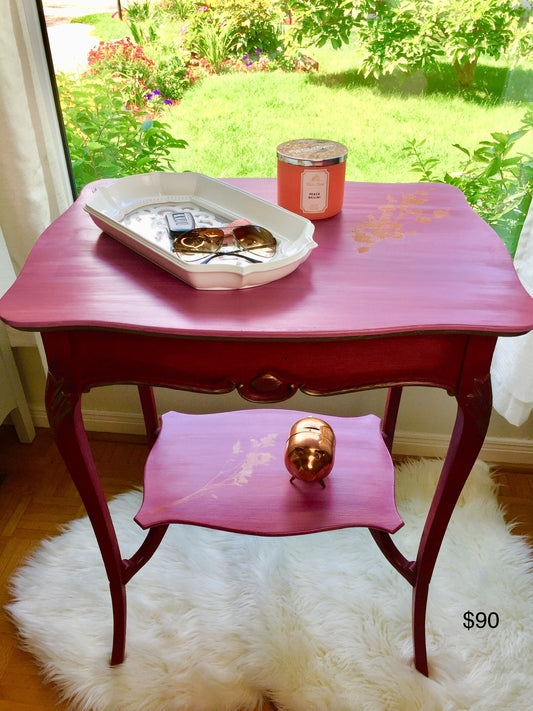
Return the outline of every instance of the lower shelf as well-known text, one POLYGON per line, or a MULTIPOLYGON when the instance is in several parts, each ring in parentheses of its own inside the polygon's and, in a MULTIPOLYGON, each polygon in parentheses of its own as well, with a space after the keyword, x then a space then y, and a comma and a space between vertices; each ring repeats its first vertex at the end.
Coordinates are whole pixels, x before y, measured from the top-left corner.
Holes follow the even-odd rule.
POLYGON ((393 533, 403 525, 395 505, 393 464, 381 434, 381 421, 375 416, 349 417, 323 416, 333 429, 336 439, 335 462, 323 488, 318 481, 310 483, 296 479, 292 482, 284 464, 285 445, 291 426, 298 420, 312 413, 280 409, 251 409, 232 412, 198 415, 169 412, 163 415, 161 432, 146 461, 143 503, 134 520, 144 529, 171 523, 191 524, 248 534, 271 536, 295 535, 356 526, 370 527, 393 533))

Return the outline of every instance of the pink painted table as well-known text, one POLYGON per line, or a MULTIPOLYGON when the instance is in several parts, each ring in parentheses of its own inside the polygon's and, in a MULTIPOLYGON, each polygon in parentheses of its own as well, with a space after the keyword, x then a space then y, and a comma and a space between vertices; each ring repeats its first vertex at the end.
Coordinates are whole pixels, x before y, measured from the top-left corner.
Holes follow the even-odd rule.
MULTIPOLYGON (((343 211, 332 219, 316 222, 315 239, 319 246, 293 274, 270 284, 242 291, 198 292, 100 232, 82 208, 87 196, 103 182, 87 186, 75 204, 42 234, 17 281, 0 302, 0 318, 17 329, 42 331, 49 367, 45 399, 51 428, 94 527, 110 583, 114 618, 113 665, 124 659, 126 620, 125 584, 153 554, 171 521, 179 519, 176 508, 169 518, 141 510, 137 521, 149 529, 143 545, 132 558, 123 561, 84 429, 80 406, 81 394, 95 386, 117 383, 137 383, 150 442, 155 443, 159 429, 151 385, 209 393, 226 393, 235 389, 247 400, 259 403, 283 402, 298 390, 313 395, 328 395, 384 386, 390 388, 383 425, 383 439, 390 450, 403 385, 425 385, 443 388, 457 399, 457 417, 449 448, 421 539, 416 560, 406 560, 389 535, 401 524, 389 506, 389 518, 382 516, 390 501, 390 486, 343 518, 336 503, 328 510, 326 528, 366 524, 386 557, 413 587, 413 631, 416 668, 427 676, 425 621, 428 590, 438 552, 454 506, 483 443, 491 413, 490 363, 497 336, 522 334, 533 329, 533 301, 519 283, 506 249, 492 230, 472 212, 460 191, 442 184, 347 184, 343 211)), ((291 534, 313 530, 307 519, 296 521, 301 509, 271 511, 272 530, 255 516, 253 503, 262 492, 259 483, 231 514, 240 524, 227 527, 252 534, 291 534)), ((277 183, 265 178, 227 181, 274 202, 277 183)), ((147 465, 147 489, 163 487, 167 472, 158 459, 164 439, 152 449, 153 461, 147 465)), ((177 426, 195 438, 207 429, 194 414, 177 426)), ((375 440, 367 468, 376 464, 387 481, 387 461, 375 440)), ((279 434, 295 413, 282 411, 279 434)), ((174 451, 175 467, 186 472, 187 463, 174 451)), ((246 418, 229 414, 228 425, 243 423, 246 418)), ((205 506, 191 513, 204 525, 205 506)), ((328 495, 335 502, 335 468, 328 495)), ((280 487, 292 486, 280 473, 280 487)), ((368 476, 363 465, 359 481, 368 476)), ((226 526, 214 516, 215 525, 226 526)))

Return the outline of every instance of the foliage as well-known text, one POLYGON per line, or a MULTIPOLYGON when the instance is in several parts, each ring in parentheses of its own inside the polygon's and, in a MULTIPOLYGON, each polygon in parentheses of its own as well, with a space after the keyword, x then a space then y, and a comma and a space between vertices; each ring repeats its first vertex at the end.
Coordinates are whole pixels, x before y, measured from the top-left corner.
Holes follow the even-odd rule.
POLYGON ((191 16, 192 16, 198 5, 197 0, 161 0, 158 5, 162 15, 170 20, 181 21, 187 20, 191 16))
POLYGON ((185 91, 191 85, 191 79, 186 65, 183 59, 169 51, 156 62, 157 71, 154 80, 155 90, 159 91, 161 95, 169 100, 174 101, 181 99, 185 91))
POLYGON ((97 47, 90 50, 88 54, 88 63, 90 67, 103 71, 109 71, 132 76, 136 76, 146 80, 150 78, 154 71, 154 63, 146 57, 142 47, 136 44, 128 37, 108 42, 100 41, 97 47))
POLYGON ((108 75, 110 79, 110 87, 111 91, 120 93, 123 102, 131 106, 143 107, 146 95, 150 90, 156 70, 154 62, 147 58, 142 48, 134 43, 127 37, 119 40, 108 42, 101 41, 98 46, 88 52, 88 62, 92 75, 108 75))
MULTIPOLYGON (((354 12, 356 0, 294 0, 291 4, 294 24, 291 30, 299 43, 303 43, 306 39, 320 47, 330 41, 333 48, 338 49, 344 44, 349 44, 352 31, 356 23, 354 12)), ((375 7, 371 12, 375 13, 375 7)))
POLYGON ((481 141, 478 147, 472 151, 458 144, 453 145, 467 156, 460 172, 447 173, 441 178, 436 177, 435 171, 442 165, 437 158, 423 156, 424 140, 410 140, 404 148, 413 160, 412 169, 420 174, 424 181, 444 182, 460 188, 471 205, 484 220, 493 226, 506 245, 511 255, 514 256, 522 227, 532 200, 533 192, 533 156, 516 152, 516 143, 527 134, 533 131, 533 109, 529 108, 523 120, 523 127, 519 130, 511 133, 493 132, 490 140, 481 141))
POLYGON ((235 43, 234 34, 234 26, 232 22, 221 20, 205 6, 201 6, 187 29, 187 45, 191 52, 197 56, 207 60, 213 72, 218 73, 222 69, 224 62, 230 55, 235 43))
POLYGON ((185 44, 194 55, 207 61, 208 73, 218 73, 222 70, 253 71, 262 71, 279 68, 290 69, 294 67, 293 53, 282 39, 282 22, 284 14, 279 3, 273 0, 211 0, 210 5, 202 5, 198 7, 193 16, 185 26, 185 44))
POLYGON ((162 105, 166 104, 171 105, 173 100, 180 99, 189 82, 185 65, 178 57, 168 54, 167 58, 156 63, 146 55, 143 47, 135 44, 130 37, 110 42, 102 42, 88 54, 88 64, 93 75, 110 75, 110 90, 120 93, 124 103, 131 107, 143 108, 154 95, 161 96, 162 105))
POLYGON ((397 70, 404 72, 423 68, 434 63, 438 57, 445 57, 455 66, 460 84, 468 87, 473 81, 477 62, 482 54, 497 58, 509 50, 531 57, 531 19, 525 17, 522 4, 508 0, 407 0, 320 0, 316 2, 294 0, 293 6, 298 14, 296 32, 301 41, 305 36, 323 44, 329 40, 337 48, 350 41, 351 32, 356 30, 358 42, 364 51, 363 70, 366 76, 390 74, 397 70))
POLYGON ((167 129, 169 125, 153 119, 142 119, 147 115, 124 109, 121 98, 109 92, 106 80, 89 76, 75 79, 60 73, 57 78, 65 127, 76 184, 78 190, 91 181, 101 178, 109 178, 175 168, 170 159, 172 149, 184 149, 188 143, 182 139, 175 139, 167 129))
POLYGON ((147 21, 154 17, 158 10, 157 4, 151 0, 127 0, 123 8, 124 14, 128 20, 147 21))
POLYGON ((132 20, 128 21, 130 31, 134 41, 137 45, 144 45, 145 43, 156 42, 158 38, 158 33, 154 24, 149 24, 146 28, 142 25, 138 25, 132 20))
POLYGON ((212 11, 219 20, 224 23, 231 22, 234 29, 234 50, 237 55, 251 54, 258 49, 265 54, 276 52, 280 42, 284 13, 278 0, 210 0, 209 4, 212 11))

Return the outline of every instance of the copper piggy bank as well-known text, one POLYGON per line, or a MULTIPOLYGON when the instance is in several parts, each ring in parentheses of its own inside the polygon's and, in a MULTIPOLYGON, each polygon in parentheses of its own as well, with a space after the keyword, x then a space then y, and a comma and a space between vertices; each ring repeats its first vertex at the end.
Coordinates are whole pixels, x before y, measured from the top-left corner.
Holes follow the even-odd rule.
POLYGON ((291 476, 291 482, 296 478, 309 482, 318 480, 325 487, 323 479, 329 475, 334 464, 335 438, 333 430, 325 421, 315 417, 306 417, 296 422, 291 428, 285 449, 285 464, 291 476))

